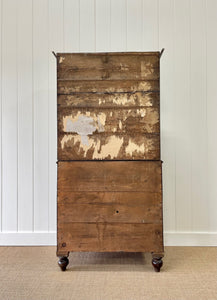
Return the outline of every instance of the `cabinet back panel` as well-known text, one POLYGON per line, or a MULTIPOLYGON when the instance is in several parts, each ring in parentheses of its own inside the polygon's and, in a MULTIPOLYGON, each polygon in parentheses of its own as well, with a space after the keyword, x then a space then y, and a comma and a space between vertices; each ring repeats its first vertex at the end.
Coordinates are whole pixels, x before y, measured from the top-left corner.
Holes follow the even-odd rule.
POLYGON ((57 255, 61 255, 61 252, 64 253, 72 251, 87 251, 104 252, 115 251, 138 252, 163 252, 163 245, 162 224, 138 224, 104 223, 65 223, 59 225, 58 232, 58 238, 57 255))
POLYGON ((118 191, 137 192, 142 191, 146 192, 161 193, 161 161, 103 161, 99 162, 93 161, 72 161, 70 162, 58 162, 58 191, 103 191, 101 192, 110 191, 118 191))
POLYGON ((162 208, 161 193, 143 192, 70 192, 60 189, 58 192, 58 223, 79 222, 105 222, 112 223, 116 222, 121 223, 162 223, 162 208))

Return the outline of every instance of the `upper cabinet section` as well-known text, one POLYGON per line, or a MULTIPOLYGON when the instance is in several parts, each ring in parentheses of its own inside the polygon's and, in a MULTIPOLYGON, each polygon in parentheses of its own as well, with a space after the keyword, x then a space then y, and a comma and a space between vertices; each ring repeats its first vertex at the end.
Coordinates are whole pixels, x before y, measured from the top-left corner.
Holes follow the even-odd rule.
POLYGON ((160 123, 159 100, 159 66, 160 52, 148 52, 146 53, 91 53, 87 54, 81 53, 68 54, 60 53, 57 54, 57 88, 58 96, 57 100, 58 110, 58 160, 160 160, 160 123))

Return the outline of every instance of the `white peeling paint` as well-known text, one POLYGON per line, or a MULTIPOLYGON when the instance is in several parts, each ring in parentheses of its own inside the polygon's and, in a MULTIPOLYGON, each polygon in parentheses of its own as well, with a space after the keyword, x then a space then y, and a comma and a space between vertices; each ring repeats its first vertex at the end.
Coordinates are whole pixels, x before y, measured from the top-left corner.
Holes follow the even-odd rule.
MULTIPOLYGON (((93 126, 95 127, 94 131, 98 129, 99 132, 104 131, 104 128, 106 120, 106 114, 102 112, 98 114, 94 113, 90 113, 89 111, 84 112, 78 111, 76 115, 70 115, 63 117, 63 130, 66 132, 78 132, 77 130, 82 131, 82 127, 84 127, 87 131, 86 127, 93 126), (76 130, 74 130, 75 126, 76 130), (70 120, 71 122, 68 121, 70 120)), ((92 128, 90 128, 90 131, 92 131, 92 128)), ((88 133, 91 134, 92 132, 88 133)))
POLYGON ((74 116, 71 115, 63 117, 63 128, 64 132, 71 132, 76 133, 81 136, 81 143, 87 146, 88 140, 87 136, 91 134, 96 131, 101 132, 103 133, 106 120, 106 114, 104 113, 95 114, 94 112, 91 116, 91 113, 89 111, 83 112, 78 111, 78 113, 74 116))
POLYGON ((66 120, 66 131, 69 132, 74 132, 78 133, 81 137, 81 140, 82 144, 87 145, 88 141, 87 136, 88 134, 92 134, 95 130, 96 132, 96 126, 93 125, 93 120, 91 117, 82 115, 79 115, 76 121, 73 122, 72 119, 68 118, 66 120))

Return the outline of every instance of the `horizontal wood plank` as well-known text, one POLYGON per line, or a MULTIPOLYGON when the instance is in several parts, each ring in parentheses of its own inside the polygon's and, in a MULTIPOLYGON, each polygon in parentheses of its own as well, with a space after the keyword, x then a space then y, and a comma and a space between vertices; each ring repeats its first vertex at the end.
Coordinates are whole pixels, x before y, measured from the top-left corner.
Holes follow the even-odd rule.
POLYGON ((73 134, 67 133, 58 135, 58 160, 160 160, 160 134, 125 134, 108 134, 103 132, 98 134, 96 133, 90 136, 86 135, 73 134))
POLYGON ((67 95, 74 93, 96 93, 100 94, 105 93, 120 93, 151 92, 159 92, 160 84, 159 80, 141 81, 119 80, 115 81, 97 80, 99 81, 93 80, 86 81, 80 80, 76 81, 70 80, 62 80, 58 79, 57 82, 57 91, 58 95, 64 94, 67 95))
POLYGON ((159 92, 138 92, 128 93, 122 92, 124 93, 76 93, 68 95, 58 95, 57 102, 58 106, 65 107, 88 108, 88 107, 101 108, 112 108, 117 109, 115 108, 135 107, 133 106, 140 107, 159 107, 159 92))
POLYGON ((70 133, 83 135, 87 135, 87 133, 90 138, 95 133, 118 133, 127 134, 131 135, 139 133, 155 133, 160 134, 159 112, 159 108, 146 107, 144 108, 136 107, 138 108, 116 108, 115 110, 111 108, 84 108, 58 107, 58 133, 70 133))
POLYGON ((82 53, 70 54, 65 54, 63 53, 57 56, 57 79, 78 80, 154 80, 159 79, 159 55, 146 55, 144 52, 144 55, 126 55, 118 54, 114 55, 100 54, 102 55, 94 54, 90 54, 92 55, 82 53))
POLYGON ((163 252, 163 239, 162 224, 138 224, 106 223, 65 223, 58 225, 58 242, 57 255, 61 255, 61 252, 74 251, 86 251, 105 252, 114 251, 137 252, 163 252))
POLYGON ((157 193, 161 193, 161 161, 103 161, 99 162, 93 161, 74 161, 64 162, 60 161, 58 164, 58 190, 71 191, 103 191, 101 192, 110 191, 119 191, 139 192, 141 191, 157 193))
POLYGON ((111 223, 115 222, 120 223, 162 223, 162 206, 161 195, 160 193, 140 192, 67 192, 59 186, 58 195, 58 223, 79 222, 102 222, 111 223))

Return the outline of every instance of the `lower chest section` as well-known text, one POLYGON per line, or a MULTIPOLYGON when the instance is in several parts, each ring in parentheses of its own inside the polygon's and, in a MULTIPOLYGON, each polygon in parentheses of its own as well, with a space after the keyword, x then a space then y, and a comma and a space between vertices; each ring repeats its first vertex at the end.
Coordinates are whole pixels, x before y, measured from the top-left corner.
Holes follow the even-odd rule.
POLYGON ((157 252, 163 251, 162 205, 161 161, 73 161, 69 162, 58 162, 58 241, 57 254, 61 255, 71 251, 102 251, 157 252))

